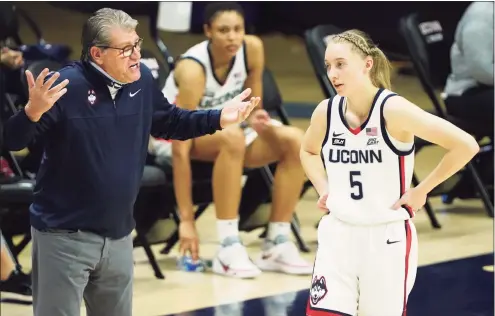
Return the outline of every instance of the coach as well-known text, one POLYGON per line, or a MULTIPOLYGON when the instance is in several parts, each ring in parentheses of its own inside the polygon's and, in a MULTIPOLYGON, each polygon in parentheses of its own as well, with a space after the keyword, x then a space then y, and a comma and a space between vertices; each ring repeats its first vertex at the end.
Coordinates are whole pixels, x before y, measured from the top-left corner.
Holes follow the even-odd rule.
POLYGON ((5 145, 8 150, 20 150, 36 139, 42 140, 45 150, 37 177, 33 203, 30 208, 33 243, 33 307, 35 316, 78 316, 83 298, 90 316, 128 316, 132 315, 133 249, 131 233, 134 228, 133 207, 139 188, 145 162, 149 136, 183 140, 205 135, 243 121, 259 102, 259 97, 244 101, 252 91, 247 90, 229 102, 228 106, 222 110, 198 111, 186 111, 171 105, 156 86, 150 70, 140 63, 140 49, 142 41, 136 33, 137 21, 121 10, 101 9, 89 18, 82 30, 83 50, 81 60, 65 67, 58 72, 50 75, 47 68, 35 80, 31 72, 26 72, 29 89, 29 101, 25 108, 10 118, 4 128, 5 145))

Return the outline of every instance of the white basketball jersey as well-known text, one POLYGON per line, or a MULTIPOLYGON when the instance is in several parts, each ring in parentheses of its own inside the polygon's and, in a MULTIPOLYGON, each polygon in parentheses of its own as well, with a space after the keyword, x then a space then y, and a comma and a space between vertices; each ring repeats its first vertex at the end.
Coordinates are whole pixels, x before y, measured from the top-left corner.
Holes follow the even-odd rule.
MULTIPOLYGON (((195 60, 203 66, 205 72, 206 84, 203 96, 198 107, 202 109, 211 108, 222 108, 225 102, 233 98, 242 92, 247 78, 248 72, 245 42, 241 47, 233 59, 226 79, 223 84, 219 81, 214 72, 212 57, 208 47, 210 41, 206 40, 192 47, 188 50, 180 57, 181 59, 188 58, 195 60)), ((174 71, 172 71, 166 81, 165 86, 162 92, 169 102, 175 103, 179 91, 174 78, 174 71)))
POLYGON ((385 89, 380 89, 374 99, 368 119, 359 128, 353 129, 347 124, 344 114, 346 98, 337 95, 329 101, 327 112, 327 130, 321 153, 328 177, 329 193, 327 201, 327 206, 331 213, 344 222, 359 225, 374 225, 412 218, 415 214, 406 207, 395 210, 391 209, 393 205, 410 186, 414 167, 414 143, 404 143, 394 139, 386 130, 383 114, 383 107, 387 99, 397 94, 385 89))

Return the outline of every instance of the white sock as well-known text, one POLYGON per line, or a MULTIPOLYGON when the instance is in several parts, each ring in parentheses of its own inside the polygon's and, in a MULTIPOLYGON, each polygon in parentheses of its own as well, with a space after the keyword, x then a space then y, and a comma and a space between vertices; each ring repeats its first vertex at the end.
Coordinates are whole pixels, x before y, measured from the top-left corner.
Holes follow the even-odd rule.
POLYGON ((274 241, 276 237, 281 235, 284 236, 288 236, 290 232, 290 223, 288 222, 271 222, 268 224, 268 228, 267 239, 271 241, 274 241))
POLYGON ((222 220, 217 219, 217 226, 219 241, 222 242, 227 238, 230 237, 237 237, 239 236, 238 223, 239 221, 237 217, 236 219, 222 220))

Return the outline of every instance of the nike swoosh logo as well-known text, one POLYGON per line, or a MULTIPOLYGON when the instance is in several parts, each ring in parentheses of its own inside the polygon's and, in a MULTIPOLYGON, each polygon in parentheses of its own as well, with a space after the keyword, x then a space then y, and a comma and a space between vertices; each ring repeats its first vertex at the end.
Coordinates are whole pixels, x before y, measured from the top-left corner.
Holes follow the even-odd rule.
POLYGON ((392 244, 400 242, 401 241, 393 241, 387 240, 387 244, 392 244))
POLYGON ((345 133, 342 133, 336 134, 334 131, 333 136, 333 137, 337 137, 342 135, 345 133))
POLYGON ((224 272, 228 272, 229 268, 230 270, 230 265, 224 264, 219 258, 218 260, 222 267, 224 271, 224 272))
POLYGON ((129 96, 132 98, 133 97, 141 91, 141 89, 140 89, 134 93, 131 93, 130 91, 129 96))

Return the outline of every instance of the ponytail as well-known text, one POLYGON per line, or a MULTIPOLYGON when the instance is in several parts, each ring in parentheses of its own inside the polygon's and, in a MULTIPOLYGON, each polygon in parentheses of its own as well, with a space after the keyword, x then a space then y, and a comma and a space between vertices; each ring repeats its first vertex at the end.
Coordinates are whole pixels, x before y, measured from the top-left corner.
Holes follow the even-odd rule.
POLYGON ((391 90, 391 73, 392 67, 390 62, 382 50, 375 46, 374 48, 370 49, 370 55, 373 59, 373 66, 370 73, 370 78, 373 84, 377 87, 386 89, 391 90))

